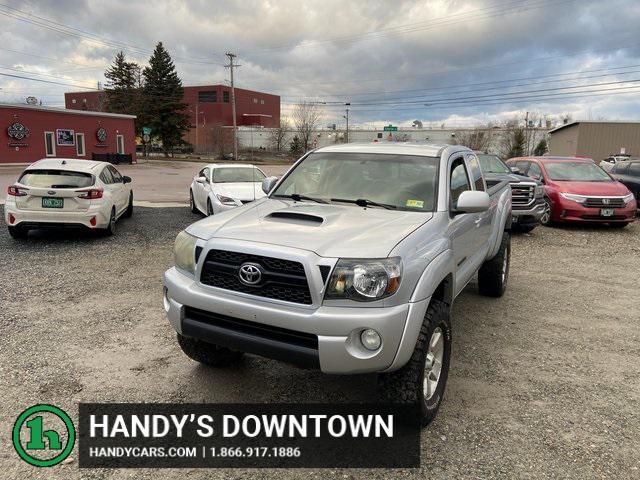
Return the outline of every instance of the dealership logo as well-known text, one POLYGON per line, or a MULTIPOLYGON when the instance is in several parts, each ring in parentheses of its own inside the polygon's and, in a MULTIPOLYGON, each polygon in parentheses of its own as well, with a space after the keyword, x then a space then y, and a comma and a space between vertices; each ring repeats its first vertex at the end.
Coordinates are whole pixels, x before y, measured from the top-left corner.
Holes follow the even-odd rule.
POLYGON ((103 128, 99 128, 96 132, 96 136, 97 140, 101 142, 105 142, 107 138, 107 133, 105 129, 103 128))
POLYGON ((261 281, 262 277, 262 269, 259 265, 252 263, 245 263, 240 267, 238 276, 241 282, 248 285, 256 285, 261 281))
POLYGON ((12 438, 14 447, 19 456, 26 462, 34 466, 47 467, 57 465, 69 456, 74 447, 76 434, 74 425, 68 414, 61 409, 52 405, 44 404, 38 404, 27 409, 19 415, 13 427, 12 438))
POLYGON ((31 131, 26 126, 20 123, 16 122, 12 124, 7 128, 8 137, 19 141, 29 137, 31 131))

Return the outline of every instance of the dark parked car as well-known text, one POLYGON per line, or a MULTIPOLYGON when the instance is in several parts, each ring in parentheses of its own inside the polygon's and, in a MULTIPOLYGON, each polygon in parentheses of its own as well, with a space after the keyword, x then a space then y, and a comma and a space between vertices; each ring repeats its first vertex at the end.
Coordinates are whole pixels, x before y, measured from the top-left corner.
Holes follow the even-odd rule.
POLYGON ((477 153, 487 184, 490 187, 505 180, 509 182, 512 192, 512 230, 522 232, 529 232, 535 228, 543 214, 545 209, 545 205, 543 197, 544 189, 540 182, 520 173, 517 168, 511 169, 496 155, 477 153))
POLYGON ((617 162, 610 172, 611 176, 625 185, 635 196, 636 200, 640 200, 640 158, 631 158, 628 160, 617 162))

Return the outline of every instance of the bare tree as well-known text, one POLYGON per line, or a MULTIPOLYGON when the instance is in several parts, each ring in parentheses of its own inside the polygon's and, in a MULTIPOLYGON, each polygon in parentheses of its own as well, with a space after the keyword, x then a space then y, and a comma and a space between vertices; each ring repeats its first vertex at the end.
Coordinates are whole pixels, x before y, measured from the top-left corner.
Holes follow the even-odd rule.
POLYGON ((278 127, 272 129, 269 133, 269 143, 271 148, 278 152, 282 151, 285 145, 285 141, 287 133, 290 129, 290 124, 289 120, 285 117, 280 119, 280 123, 278 127))
POLYGON ((472 130, 463 130, 455 132, 455 140, 458 145, 463 145, 473 150, 486 152, 489 148, 491 144, 493 135, 493 130, 488 126, 484 127, 478 127, 472 130))
POLYGON ((320 109, 317 103, 309 102, 303 102, 296 105, 293 112, 293 123, 303 152, 310 150, 313 139, 313 131, 317 128, 321 115, 320 109))

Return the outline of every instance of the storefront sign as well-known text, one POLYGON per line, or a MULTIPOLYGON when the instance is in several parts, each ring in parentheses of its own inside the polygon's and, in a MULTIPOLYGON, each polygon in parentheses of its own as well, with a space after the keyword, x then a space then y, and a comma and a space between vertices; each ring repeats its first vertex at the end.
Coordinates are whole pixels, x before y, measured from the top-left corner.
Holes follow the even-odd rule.
POLYGON ((16 147, 17 150, 20 147, 27 147, 28 143, 24 142, 24 139, 28 138, 30 134, 29 128, 19 122, 15 122, 7 128, 7 133, 9 137, 12 141, 8 142, 8 147, 16 147))
POLYGON ((56 129, 57 146, 75 146, 75 141, 74 130, 66 129, 56 129))
POLYGON ((103 128, 99 128, 96 132, 96 136, 97 140, 101 143, 103 143, 106 141, 107 137, 107 133, 105 129, 103 128))

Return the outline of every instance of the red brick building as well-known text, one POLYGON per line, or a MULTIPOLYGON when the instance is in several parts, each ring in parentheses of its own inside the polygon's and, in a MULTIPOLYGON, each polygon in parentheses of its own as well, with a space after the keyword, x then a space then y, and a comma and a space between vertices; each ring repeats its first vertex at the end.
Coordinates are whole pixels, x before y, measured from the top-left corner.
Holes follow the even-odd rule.
POLYGON ((21 105, 0 104, 0 123, 2 127, 3 143, 0 163, 29 163, 47 157, 91 159, 96 155, 103 158, 106 154, 130 156, 135 162, 135 139, 134 116, 85 111, 79 111, 48 107, 21 105))
MULTIPOLYGON (((191 120, 191 131, 184 136, 185 140, 193 145, 206 145, 209 137, 213 135, 211 129, 215 126, 232 126, 233 122, 230 86, 219 84, 204 86, 190 86, 184 87, 184 93, 183 102, 188 105, 187 110, 191 120)), ((236 118, 238 126, 278 127, 280 123, 280 96, 245 89, 235 88, 236 104, 236 118)), ((91 111, 102 111, 105 104, 105 91, 90 91, 88 92, 73 92, 65 93, 65 105, 67 109, 91 111)))

